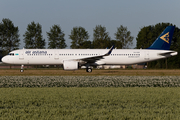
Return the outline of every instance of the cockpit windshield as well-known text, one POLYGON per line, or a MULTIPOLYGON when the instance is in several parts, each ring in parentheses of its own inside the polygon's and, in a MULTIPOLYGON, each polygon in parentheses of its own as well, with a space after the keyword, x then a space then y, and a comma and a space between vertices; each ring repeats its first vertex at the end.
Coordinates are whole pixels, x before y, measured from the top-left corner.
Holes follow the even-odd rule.
POLYGON ((7 55, 14 56, 14 53, 10 53, 7 55))

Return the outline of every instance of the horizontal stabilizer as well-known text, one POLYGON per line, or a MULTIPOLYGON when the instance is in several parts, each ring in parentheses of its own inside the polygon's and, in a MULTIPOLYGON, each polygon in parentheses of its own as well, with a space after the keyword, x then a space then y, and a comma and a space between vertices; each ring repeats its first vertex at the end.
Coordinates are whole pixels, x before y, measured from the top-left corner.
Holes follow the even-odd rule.
POLYGON ((174 51, 169 51, 171 52, 159 53, 159 55, 164 56, 173 56, 178 54, 178 53, 174 51))

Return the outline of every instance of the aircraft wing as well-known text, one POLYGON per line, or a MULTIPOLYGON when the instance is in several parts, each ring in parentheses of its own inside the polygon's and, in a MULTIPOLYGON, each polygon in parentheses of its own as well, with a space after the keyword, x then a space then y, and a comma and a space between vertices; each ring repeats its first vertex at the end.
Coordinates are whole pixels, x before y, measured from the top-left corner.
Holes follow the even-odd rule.
POLYGON ((106 54, 102 55, 89 57, 77 59, 75 60, 82 61, 90 63, 93 63, 98 60, 103 59, 105 59, 102 57, 107 56, 109 56, 114 48, 114 45, 113 45, 106 54))

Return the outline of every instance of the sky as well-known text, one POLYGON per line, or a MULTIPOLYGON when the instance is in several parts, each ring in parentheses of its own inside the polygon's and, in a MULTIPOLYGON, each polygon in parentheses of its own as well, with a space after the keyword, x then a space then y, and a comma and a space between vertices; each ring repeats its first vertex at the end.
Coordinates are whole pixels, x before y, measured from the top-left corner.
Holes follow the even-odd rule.
POLYGON ((50 28, 54 25, 60 25, 63 32, 64 30, 66 43, 68 47, 66 48, 70 48, 71 42, 69 36, 73 27, 78 27, 80 26, 85 28, 88 32, 90 36, 89 40, 93 41, 93 30, 97 25, 101 25, 105 27, 107 32, 109 32, 111 39, 115 39, 114 33, 117 31, 117 27, 121 27, 119 26, 122 25, 128 29, 131 33, 134 38, 132 48, 136 47, 136 38, 141 28, 145 26, 154 25, 158 23, 171 23, 175 25, 180 28, 180 17, 179 13, 180 9, 179 4, 180 6, 180 0, 175 0, 171 1, 167 0, 1 0, 0 5, 0 21, 1 23, 3 18, 9 18, 13 22, 15 26, 18 26, 19 30, 20 38, 21 42, 20 49, 24 47, 23 35, 27 29, 27 25, 33 21, 42 25, 42 33, 43 37, 46 41, 46 48, 48 45, 48 39, 46 33, 50 31, 50 28))

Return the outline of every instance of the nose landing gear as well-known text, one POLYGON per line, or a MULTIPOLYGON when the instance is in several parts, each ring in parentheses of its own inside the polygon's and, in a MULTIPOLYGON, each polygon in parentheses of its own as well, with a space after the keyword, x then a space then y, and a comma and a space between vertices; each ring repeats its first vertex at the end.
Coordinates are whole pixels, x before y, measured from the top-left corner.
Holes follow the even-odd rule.
POLYGON ((24 72, 24 65, 21 65, 21 69, 20 72, 24 72))

